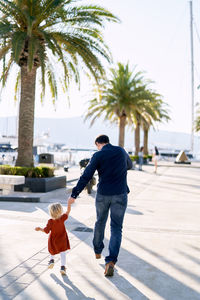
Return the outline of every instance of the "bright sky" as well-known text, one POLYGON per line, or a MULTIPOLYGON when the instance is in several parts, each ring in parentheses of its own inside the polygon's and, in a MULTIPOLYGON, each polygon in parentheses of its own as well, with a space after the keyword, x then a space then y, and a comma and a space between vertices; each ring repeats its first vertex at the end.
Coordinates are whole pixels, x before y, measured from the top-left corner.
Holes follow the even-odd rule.
MULTIPOLYGON (((104 32, 106 41, 113 55, 114 62, 129 62, 130 66, 138 65, 138 70, 146 71, 146 77, 155 80, 154 89, 164 96, 164 101, 169 104, 171 113, 172 121, 167 124, 159 125, 158 128, 163 130, 191 132, 191 92, 190 57, 190 29, 189 0, 96 0, 92 1, 90 0, 83 3, 95 3, 107 8, 121 19, 121 24, 108 24, 104 32)), ((44 104, 41 105, 38 93, 36 101, 36 117, 47 117, 58 118, 80 116, 86 111, 87 107, 86 100, 90 98, 89 85, 85 78, 82 83, 82 87, 80 93, 75 85, 71 87, 70 98, 71 106, 69 107, 65 95, 60 95, 55 109, 51 102, 50 97, 46 97, 44 104)), ((195 102, 198 102, 200 97, 200 90, 196 90, 200 82, 200 39, 198 33, 200 36, 200 0, 193 0, 194 19, 195 23, 194 32, 195 77, 195 102)), ((2 93, 0 105, 0 116, 16 115, 17 105, 13 104, 12 90, 14 84, 12 80, 6 91, 2 93)))

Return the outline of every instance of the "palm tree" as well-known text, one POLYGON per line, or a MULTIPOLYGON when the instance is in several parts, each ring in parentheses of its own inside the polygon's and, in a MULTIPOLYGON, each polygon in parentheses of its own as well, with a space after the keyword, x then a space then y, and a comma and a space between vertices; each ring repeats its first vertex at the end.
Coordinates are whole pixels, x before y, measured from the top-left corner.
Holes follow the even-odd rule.
POLYGON ((118 22, 117 18, 107 10, 95 5, 89 5, 85 6, 78 4, 80 0, 2 0, 0 3, 0 12, 1 16, 0 27, 0 41, 1 45, 0 58, 3 62, 3 72, 1 78, 2 85, 5 86, 6 81, 13 65, 17 65, 19 70, 17 77, 15 89, 21 88, 20 101, 18 143, 18 157, 16 163, 19 166, 33 166, 33 160, 32 150, 33 142, 34 114, 35 99, 36 79, 37 71, 41 71, 40 79, 42 88, 41 97, 43 98, 45 94, 45 85, 46 80, 50 86, 53 102, 57 98, 58 88, 58 82, 62 81, 62 85, 66 91, 72 78, 79 84, 79 65, 95 79, 98 85, 100 79, 104 74, 104 68, 102 64, 101 58, 110 61, 110 54, 108 48, 104 43, 101 31, 106 21, 111 21, 118 22), (62 69, 58 67, 62 65, 62 69))
POLYGON ((143 74, 142 72, 135 72, 136 66, 133 71, 129 70, 129 64, 123 65, 122 63, 118 63, 116 69, 112 68, 111 71, 111 80, 105 80, 100 87, 101 93, 101 97, 99 100, 97 97, 89 101, 89 107, 85 119, 91 118, 91 124, 92 126, 96 119, 104 115, 104 120, 108 120, 114 123, 117 123, 119 127, 119 137, 118 142, 119 146, 124 147, 125 133, 125 127, 128 123, 132 123, 133 118, 133 114, 140 111, 142 107, 141 100, 146 97, 146 93, 145 88, 143 74))
MULTIPOLYGON (((148 114, 147 115, 147 111, 149 108, 149 102, 151 99, 151 94, 149 90, 147 88, 147 84, 145 84, 144 86, 143 84, 143 89, 142 98, 140 98, 137 104, 137 110, 134 110, 132 113, 132 123, 134 124, 135 134, 135 155, 139 155, 138 154, 140 147, 140 133, 141 127, 147 118, 148 114)), ((133 125, 131 124, 130 124, 131 126, 133 125)))
POLYGON ((167 104, 162 100, 162 96, 154 92, 150 91, 152 95, 152 100, 147 102, 149 103, 146 105, 146 109, 142 116, 142 124, 144 135, 143 141, 144 151, 144 155, 148 155, 148 133, 151 126, 153 126, 154 127, 156 122, 169 121, 170 119, 167 108, 167 104))
POLYGON ((200 131, 200 117, 198 116, 195 122, 195 128, 196 132, 200 131))
POLYGON ((148 154, 148 133, 150 126, 154 126, 155 121, 160 122, 164 119, 168 121, 171 118, 169 118, 167 110, 165 110, 166 103, 163 102, 162 97, 161 95, 155 92, 148 87, 148 85, 153 82, 152 81, 148 81, 145 87, 143 95, 144 95, 144 98, 140 100, 140 109, 133 114, 133 117, 135 129, 135 155, 137 155, 140 147, 140 131, 141 127, 143 128, 144 132, 144 144, 143 142, 144 150, 144 154, 148 154))
POLYGON ((135 155, 138 155, 139 150, 140 146, 140 136, 141 120, 141 113, 137 111, 136 111, 134 115, 134 120, 135 134, 134 138, 135 136, 134 146, 135 144, 135 155))
POLYGON ((195 131, 198 132, 200 131, 200 109, 198 106, 197 112, 197 116, 195 120, 194 127, 195 127, 195 131))
POLYGON ((143 131, 144 135, 143 140, 143 148, 144 146, 143 153, 144 155, 148 155, 148 134, 150 127, 150 123, 149 123, 145 120, 143 123, 143 131))

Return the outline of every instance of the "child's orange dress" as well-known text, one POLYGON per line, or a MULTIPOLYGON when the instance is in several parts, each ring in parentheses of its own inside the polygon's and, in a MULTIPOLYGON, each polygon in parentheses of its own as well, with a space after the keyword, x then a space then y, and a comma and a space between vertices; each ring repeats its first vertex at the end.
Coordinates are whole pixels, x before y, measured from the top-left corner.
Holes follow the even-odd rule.
POLYGON ((54 255, 67 250, 70 249, 70 245, 67 233, 65 227, 64 222, 68 219, 68 215, 65 213, 58 219, 49 219, 47 224, 45 228, 44 227, 44 232, 48 234, 50 231, 50 234, 48 240, 48 250, 51 255, 54 255))

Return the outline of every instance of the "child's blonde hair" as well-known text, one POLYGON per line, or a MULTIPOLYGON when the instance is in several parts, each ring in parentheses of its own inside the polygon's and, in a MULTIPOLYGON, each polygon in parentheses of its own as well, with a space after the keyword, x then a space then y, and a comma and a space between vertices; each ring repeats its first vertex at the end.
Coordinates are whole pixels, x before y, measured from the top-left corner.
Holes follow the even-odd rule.
POLYGON ((51 216, 53 219, 57 219, 61 216, 63 212, 63 208, 61 204, 59 203, 55 203, 50 205, 49 206, 49 212, 51 216))

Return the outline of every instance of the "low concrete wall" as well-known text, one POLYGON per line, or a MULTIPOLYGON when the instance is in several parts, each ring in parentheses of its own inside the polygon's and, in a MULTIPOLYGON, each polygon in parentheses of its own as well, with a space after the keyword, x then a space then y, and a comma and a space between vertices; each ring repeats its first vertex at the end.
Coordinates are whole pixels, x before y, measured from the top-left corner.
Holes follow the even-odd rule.
POLYGON ((14 189, 14 191, 19 191, 39 193, 48 192, 57 189, 66 187, 66 176, 54 176, 56 177, 42 178, 25 178, 25 184, 15 186, 14 189))

